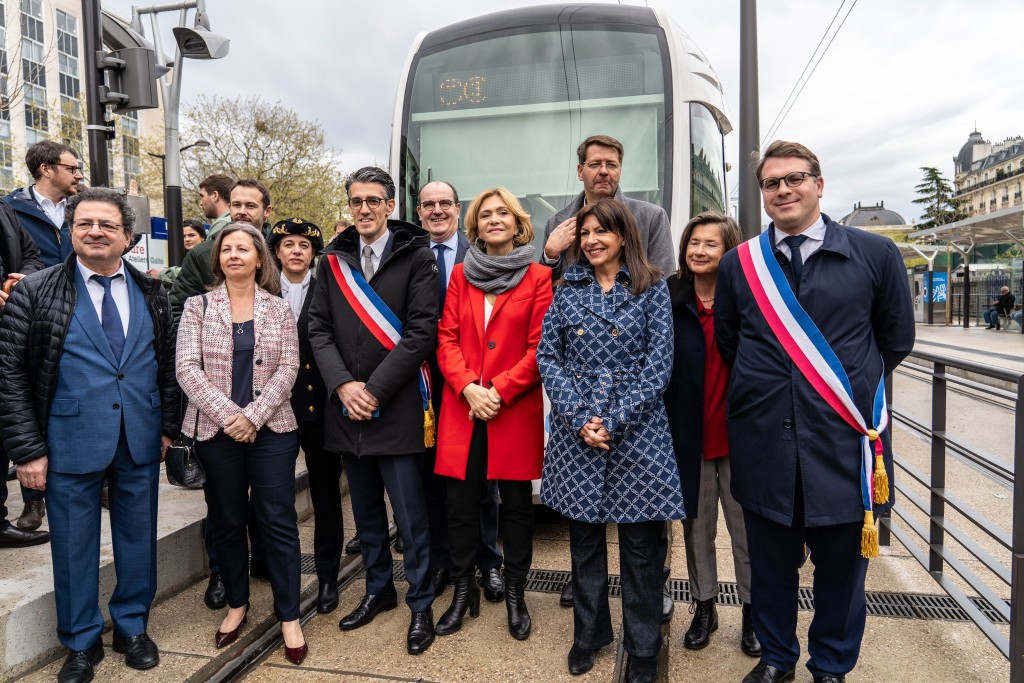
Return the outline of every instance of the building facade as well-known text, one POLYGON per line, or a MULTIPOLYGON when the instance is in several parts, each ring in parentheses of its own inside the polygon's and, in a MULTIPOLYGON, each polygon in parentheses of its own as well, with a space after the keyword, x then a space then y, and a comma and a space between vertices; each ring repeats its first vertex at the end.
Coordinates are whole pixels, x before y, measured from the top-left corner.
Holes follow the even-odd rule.
POLYGON ((954 181, 956 191, 955 198, 961 201, 963 210, 970 216, 980 215, 1022 204, 1022 188, 1024 184, 1024 138, 1019 136, 1007 138, 1003 141, 994 144, 984 139, 981 133, 975 130, 971 134, 957 156, 953 158, 955 169, 954 181))
MULTIPOLYGON (((77 150, 85 165, 89 156, 86 144, 84 50, 81 18, 82 6, 79 0, 0 0, 0 194, 33 182, 24 162, 26 147, 37 141, 49 139, 66 144, 77 150)), ((142 170, 140 142, 143 137, 158 133, 162 128, 162 114, 158 108, 115 117, 116 138, 107 143, 110 168, 107 183, 110 187, 128 188, 132 180, 137 180, 142 170)))

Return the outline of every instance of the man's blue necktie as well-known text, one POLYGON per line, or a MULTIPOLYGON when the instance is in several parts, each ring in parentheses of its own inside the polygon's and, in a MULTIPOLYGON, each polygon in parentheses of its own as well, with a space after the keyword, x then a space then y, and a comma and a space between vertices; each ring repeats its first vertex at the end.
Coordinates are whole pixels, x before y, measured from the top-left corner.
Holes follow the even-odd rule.
POLYGON ((801 245, 807 239, 806 235, 787 236, 782 240, 790 247, 790 260, 794 277, 794 284, 793 289, 795 294, 799 294, 800 283, 802 279, 803 261, 800 249, 801 245))
POLYGON ((101 323, 105 335, 115 358, 120 361, 125 341, 125 336, 120 314, 111 293, 111 283, 113 279, 122 276, 118 274, 113 276, 106 276, 94 275, 93 279, 101 284, 104 290, 101 308, 102 319, 101 323))
POLYGON ((438 264, 439 302, 439 312, 443 312, 446 297, 447 285, 447 281, 445 259, 445 251, 449 248, 443 244, 436 244, 433 246, 438 264))

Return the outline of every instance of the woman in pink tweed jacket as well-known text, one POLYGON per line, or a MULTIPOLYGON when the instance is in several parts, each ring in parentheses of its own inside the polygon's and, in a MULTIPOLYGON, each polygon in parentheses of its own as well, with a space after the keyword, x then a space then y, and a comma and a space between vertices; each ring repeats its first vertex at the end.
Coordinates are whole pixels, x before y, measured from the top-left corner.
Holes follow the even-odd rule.
POLYGON ((235 222, 218 232, 211 257, 216 284, 209 293, 187 299, 179 325, 177 347, 177 378, 188 402, 183 432, 197 440, 197 454, 207 473, 205 491, 215 547, 227 596, 228 610, 214 639, 218 649, 236 640, 249 608, 247 524, 250 490, 259 534, 263 539, 276 616, 282 623, 286 657, 298 665, 308 652, 299 622, 300 554, 294 499, 294 469, 298 451, 297 424, 288 398, 299 367, 299 345, 295 320, 288 302, 277 296, 280 286, 278 271, 261 233, 251 225, 235 222))

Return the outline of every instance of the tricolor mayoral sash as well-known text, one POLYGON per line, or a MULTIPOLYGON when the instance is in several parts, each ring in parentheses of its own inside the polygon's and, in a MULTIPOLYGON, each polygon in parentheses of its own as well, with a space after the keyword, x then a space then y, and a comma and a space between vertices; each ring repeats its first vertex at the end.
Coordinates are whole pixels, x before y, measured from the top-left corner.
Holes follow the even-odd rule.
MULTIPOLYGON (((392 351, 401 339, 403 331, 403 324, 371 287, 361 272, 333 254, 328 254, 327 259, 337 284, 347 301, 363 324, 388 352, 392 351)), ((433 447, 435 442, 435 421, 431 401, 431 372, 425 361, 420 367, 418 381, 424 413, 424 447, 433 447)))
POLYGON ((871 503, 886 503, 889 498, 889 485, 883 461, 883 445, 879 436, 888 426, 888 412, 884 387, 884 369, 874 397, 872 423, 866 422, 855 404, 850 382, 843 366, 813 321, 800 304, 771 249, 768 230, 738 246, 738 254, 743 272, 758 305, 774 335, 807 380, 824 400, 854 429, 861 434, 861 459, 860 478, 862 501, 865 512, 861 548, 862 556, 869 558, 878 556, 878 538, 871 503))

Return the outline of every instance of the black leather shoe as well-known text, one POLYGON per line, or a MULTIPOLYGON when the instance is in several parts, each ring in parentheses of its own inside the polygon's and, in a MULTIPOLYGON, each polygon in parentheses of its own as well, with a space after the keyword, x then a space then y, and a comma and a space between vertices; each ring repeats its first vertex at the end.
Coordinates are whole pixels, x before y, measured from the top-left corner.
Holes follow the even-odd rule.
POLYGON ((217 572, 211 572, 207 588, 204 594, 204 602, 207 607, 212 610, 222 609, 227 605, 226 590, 221 575, 217 572))
POLYGON ((255 556, 251 556, 250 563, 249 574, 251 578, 261 580, 269 580, 269 575, 267 565, 265 558, 258 558, 255 556))
POLYGON ((846 683, 845 675, 835 676, 837 675, 828 675, 826 676, 814 676, 813 679, 814 683, 846 683))
POLYGON ((657 680, 658 664, 657 656, 645 657, 637 657, 629 656, 628 683, 653 683, 657 680))
POLYGON ((450 582, 450 569, 437 569, 435 570, 431 570, 431 584, 435 597, 437 597, 444 593, 446 587, 450 582))
POLYGON ((698 650, 705 648, 709 644, 711 634, 715 632, 719 627, 715 599, 701 601, 693 601, 690 609, 694 616, 684 638, 684 645, 687 649, 698 650))
POLYGON ((42 524, 42 520, 45 515, 45 505, 43 500, 36 500, 25 503, 22 513, 15 523, 18 528, 27 531, 36 531, 42 524))
POLYGON ((742 683, 788 683, 794 680, 795 674, 795 670, 783 671, 762 661, 761 661, 743 678, 742 683))
POLYGON ((407 650, 410 655, 417 655, 423 653, 428 649, 434 640, 435 633, 432 615, 432 611, 428 608, 426 611, 413 613, 411 619, 407 636, 407 650))
POLYGON ((574 676, 578 676, 587 672, 593 667, 595 658, 596 650, 592 650, 581 648, 574 644, 569 651, 567 659, 569 673, 574 676))
POLYGON ((471 576, 458 577, 453 580, 453 596, 451 604, 442 615, 437 624, 436 630, 438 635, 444 636, 458 632, 462 627, 467 610, 472 618, 478 617, 480 612, 480 590, 475 581, 475 577, 471 576))
POLYGON ((505 584, 500 569, 496 567, 482 572, 481 581, 481 585, 484 597, 490 602, 495 603, 502 602, 505 598, 505 584))
POLYGON ((317 612, 323 614, 329 613, 335 610, 338 606, 339 602, 338 587, 337 582, 325 582, 320 583, 316 605, 317 612))
POLYGON ((125 655, 125 663, 128 667, 140 670, 151 669, 159 664, 159 652, 157 646, 145 633, 128 638, 123 638, 115 633, 113 639, 113 648, 114 652, 125 655))
POLYGON ((508 577, 506 581, 505 601, 507 610, 508 626, 510 634, 517 640, 525 640, 529 637, 532 626, 532 621, 525 602, 525 577, 508 577))
POLYGON ((105 652, 101 641, 97 640, 93 646, 85 650, 70 652, 58 673, 58 683, 87 683, 93 680, 94 675, 93 667, 104 658, 105 652))
POLYGON ((0 548, 17 548, 33 546, 49 542, 50 536, 48 532, 44 531, 26 531, 11 525, 8 525, 0 530, 0 548))
POLYGON ((752 657, 760 657, 762 653, 762 649, 754 630, 751 608, 751 604, 745 603, 742 606, 742 631, 740 644, 742 653, 752 657))
POLYGON ((339 621, 339 628, 344 631, 356 629, 371 622, 378 613, 395 609, 397 605, 397 594, 393 586, 390 591, 380 594, 366 594, 356 609, 339 621))
POLYGON ((574 597, 572 579, 570 575, 559 596, 559 604, 564 607, 572 607, 574 602, 574 597))
POLYGON ((360 540, 358 534, 345 544, 345 554, 355 554, 359 553, 361 549, 360 540))
POLYGON ((674 602, 667 583, 663 585, 662 602, 663 600, 661 624, 670 623, 674 612, 674 602))

